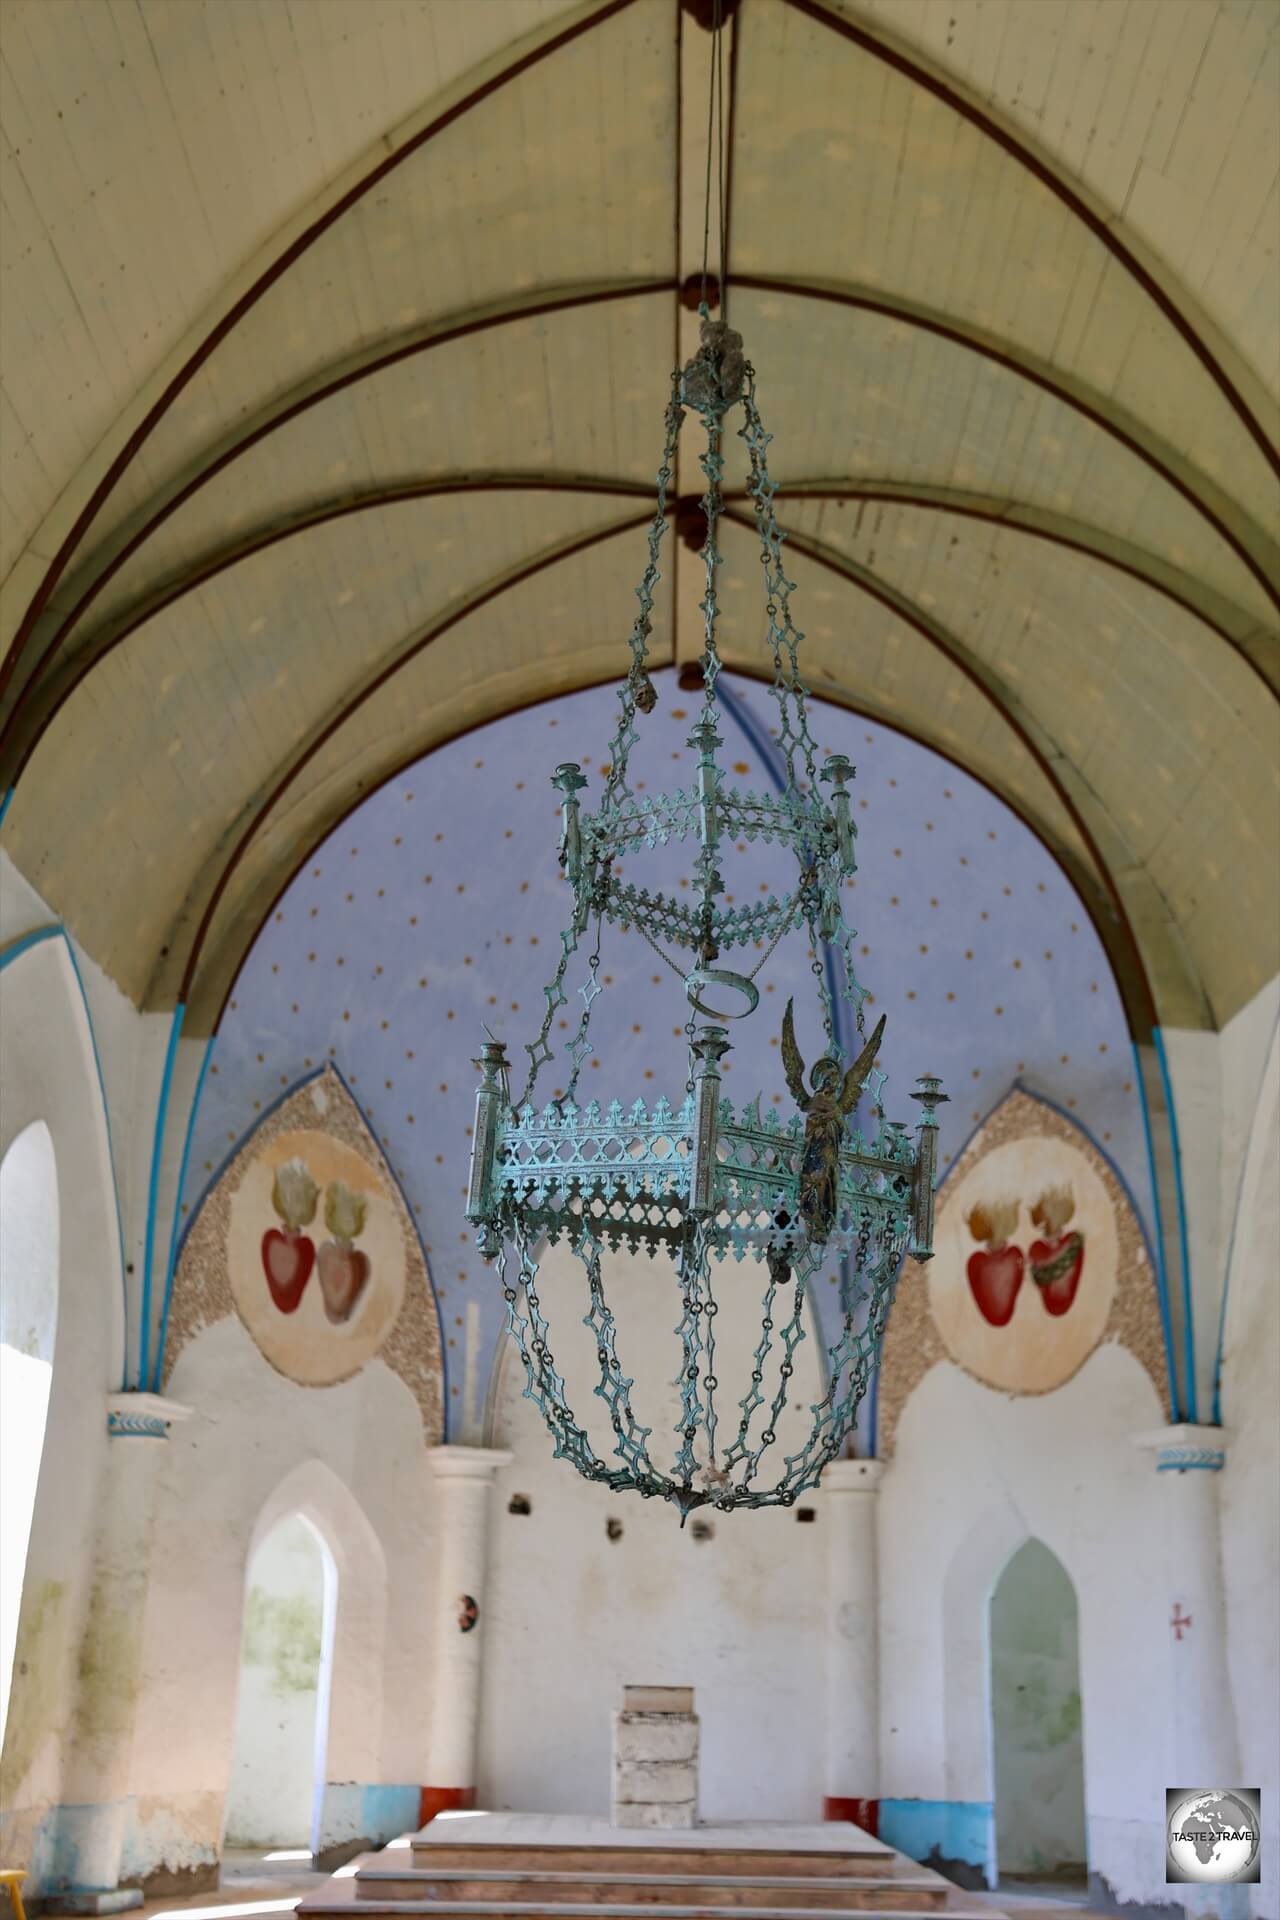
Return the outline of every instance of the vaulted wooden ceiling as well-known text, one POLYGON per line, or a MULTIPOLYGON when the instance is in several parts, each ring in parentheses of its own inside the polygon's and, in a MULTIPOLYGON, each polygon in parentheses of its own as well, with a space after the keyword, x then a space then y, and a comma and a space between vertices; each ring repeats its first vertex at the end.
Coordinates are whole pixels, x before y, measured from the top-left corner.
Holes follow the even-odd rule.
MULTIPOLYGON (((672 0, 325 0, 9 0, 3 41, 3 758, 9 851, 86 947, 141 1006, 188 1005, 187 1030, 208 1029, 263 914, 320 836, 394 769, 480 720, 622 670, 671 368, 697 345, 685 284, 701 262, 709 7, 672 0)), ((814 684, 950 754, 1017 807, 1069 869, 1107 942, 1134 1024, 1221 1025, 1276 969, 1277 211, 1280 14, 1262 0, 740 0, 728 26, 728 311, 756 365, 814 684)), ((726 658, 746 672, 764 668, 763 610, 748 518, 725 534, 726 658)), ((655 646, 660 661, 697 654, 699 571, 670 534, 655 646)), ((690 443, 678 490, 699 489, 690 443)))

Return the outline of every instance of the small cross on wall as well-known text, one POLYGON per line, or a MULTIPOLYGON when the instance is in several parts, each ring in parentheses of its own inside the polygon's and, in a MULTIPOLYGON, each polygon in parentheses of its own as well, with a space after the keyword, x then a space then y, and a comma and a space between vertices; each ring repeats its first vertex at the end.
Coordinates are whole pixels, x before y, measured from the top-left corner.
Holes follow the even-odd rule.
POLYGON ((1192 1623, 1192 1616, 1181 1614, 1180 1603, 1176 1603, 1170 1623, 1178 1641, 1181 1642, 1183 1635, 1183 1630, 1189 1628, 1192 1623))

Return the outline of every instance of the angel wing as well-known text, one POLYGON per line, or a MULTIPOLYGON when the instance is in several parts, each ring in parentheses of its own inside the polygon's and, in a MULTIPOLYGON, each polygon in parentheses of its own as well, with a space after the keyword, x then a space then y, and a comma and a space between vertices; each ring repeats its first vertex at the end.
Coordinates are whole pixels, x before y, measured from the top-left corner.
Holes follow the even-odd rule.
POLYGON ((854 1109, 873 1066, 882 1041, 885 1024, 885 1016, 881 1016, 870 1039, 845 1075, 840 1103, 842 1113, 847 1116, 854 1109))
POLYGON ((802 1112, 808 1110, 809 1100, 804 1083, 804 1064, 796 1042, 793 1017, 793 1001, 789 998, 785 1009, 782 1027, 781 1047, 782 1057, 788 1087, 794 1100, 802 1112))

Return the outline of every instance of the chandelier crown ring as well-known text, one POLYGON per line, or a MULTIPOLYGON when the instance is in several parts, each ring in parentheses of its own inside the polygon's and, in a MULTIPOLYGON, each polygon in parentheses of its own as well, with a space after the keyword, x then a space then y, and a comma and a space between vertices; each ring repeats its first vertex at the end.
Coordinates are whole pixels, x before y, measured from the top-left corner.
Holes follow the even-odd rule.
POLYGON ((752 980, 732 970, 701 967, 692 970, 685 978, 686 992, 692 1008, 712 1020, 743 1018, 753 1012, 759 1004, 759 992, 752 980), (722 998, 725 991, 741 995, 746 1004, 736 1010, 712 1007, 702 997, 705 990, 715 990, 717 998, 722 998))

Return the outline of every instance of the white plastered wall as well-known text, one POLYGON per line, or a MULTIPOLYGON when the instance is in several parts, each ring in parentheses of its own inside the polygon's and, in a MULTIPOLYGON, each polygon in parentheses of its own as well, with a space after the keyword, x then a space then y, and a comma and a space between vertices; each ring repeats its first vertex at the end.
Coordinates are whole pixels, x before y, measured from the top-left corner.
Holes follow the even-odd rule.
MULTIPOLYGON (((110 1138, 126 1268, 127 1328, 127 1383, 123 1366, 113 1386, 138 1385, 141 1354, 140 1322, 146 1269, 148 1216, 156 1119, 173 1019, 171 1013, 141 1013, 73 937, 68 936, 96 1047, 95 1090, 99 1068, 110 1121, 110 1138)), ((187 1121, 205 1047, 201 1041, 181 1040, 175 1056, 151 1236, 152 1299, 146 1386, 151 1383, 176 1202, 177 1177, 187 1121)), ((57 917, 5 852, 0 850, 0 952, 35 932, 57 925, 57 917)))
MULTIPOLYGON (((1280 1238, 1280 1039, 1273 1026, 1269 1041, 1261 1050, 1262 1085, 1252 1116, 1228 1234, 1229 1259, 1222 1378, 1222 1418, 1232 1440, 1219 1485, 1227 1622, 1228 1660, 1240 1748, 1240 1785, 1261 1787, 1263 1814, 1263 1882, 1253 1893, 1253 1913, 1274 1920, 1280 1911, 1280 1838, 1276 1812, 1280 1797, 1280 1420, 1280 1281, 1276 1275, 1280 1238)), ((1224 1050, 1248 1063, 1250 1083, 1260 1063, 1250 1021, 1247 1050, 1234 1022, 1223 1035, 1224 1050)))
MULTIPOLYGON (((124 1328, 119 1240, 109 1137, 88 1013, 67 941, 57 932, 20 952, 0 973, 0 1053, 5 1091, 0 1106, 0 1157, 29 1123, 45 1121, 58 1169, 59 1305, 49 1408, 19 1621, 14 1690, 0 1771, 0 1845, 6 1864, 47 1866, 54 1840, 52 1821, 75 1731, 77 1654, 92 1580, 96 1496, 107 1450, 106 1395, 120 1385, 124 1328)), ((0 892, 19 906, 26 905, 12 870, 0 877, 0 892)))
POLYGON ((1160 1563, 1160 1519, 1151 1460, 1134 1449, 1130 1435, 1162 1423, 1162 1412, 1150 1379, 1128 1351, 1112 1343, 1098 1348, 1075 1377, 1051 1395, 1014 1398, 992 1392, 947 1362, 930 1370, 906 1405, 879 1495, 882 1798, 982 1805, 993 1800, 988 1663, 989 1597, 1005 1564, 1026 1538, 1037 1537, 1057 1555, 1075 1587, 1078 1605, 1086 1804, 1090 1866, 1121 1901, 1164 1903, 1162 1813, 1170 1732, 1166 1690, 1164 1588, 1151 1574, 1160 1563))
MULTIPOLYGON (((709 1506, 682 1531, 674 1506, 589 1485, 565 1461, 554 1461, 548 1429, 528 1399, 519 1356, 504 1338, 492 1400, 492 1444, 513 1450, 516 1461, 499 1474, 491 1506, 491 1549, 477 1800, 485 1807, 609 1815, 611 1715, 628 1683, 692 1684, 701 1725, 700 1812, 704 1820, 821 1819, 827 1703, 824 1670, 827 1517, 816 1493, 800 1499, 817 1513, 812 1524, 783 1509, 723 1515, 709 1506), (508 1513, 514 1492, 531 1500, 529 1516, 508 1513), (712 1538, 695 1538, 696 1520, 711 1524, 712 1538), (607 1538, 609 1520, 621 1523, 621 1539, 607 1538)), ((632 1400, 638 1417, 654 1427, 654 1464, 664 1465, 678 1404, 668 1383, 677 1369, 679 1297, 669 1262, 622 1254, 605 1258, 605 1293, 618 1306, 618 1358, 636 1383, 632 1400)), ((570 1402, 602 1458, 611 1459, 611 1434, 598 1396, 594 1344, 578 1323, 587 1304, 581 1266, 562 1246, 545 1257, 539 1290, 570 1402)), ((729 1438, 736 1429, 738 1400, 749 1385, 749 1344, 760 1332, 759 1270, 749 1261, 720 1270, 717 1369, 729 1438)), ((771 1461, 794 1448, 819 1386, 817 1343, 811 1330, 797 1350, 789 1407, 759 1476, 762 1486, 777 1478, 771 1461)))
POLYGON ((165 1390, 194 1410, 192 1419, 172 1433, 158 1496, 145 1634, 144 1679, 134 1764, 135 1828, 128 1861, 131 1878, 206 1870, 220 1850, 231 1762, 246 1569, 253 1547, 288 1512, 301 1512, 321 1533, 337 1565, 338 1597, 326 1767, 329 1781, 410 1786, 423 1783, 430 1710, 425 1624, 433 1603, 433 1502, 419 1408, 403 1383, 376 1359, 351 1380, 324 1389, 299 1387, 270 1368, 237 1318, 207 1328, 184 1349, 165 1390))
MULTIPOLYGON (((1244 1164, 1253 1130, 1265 1066, 1280 1012, 1280 979, 1278 975, 1218 1033, 1164 1029, 1163 1038, 1176 1108, 1195 1333, 1196 1417, 1201 1425, 1213 1420, 1213 1383, 1220 1306, 1244 1164)), ((1181 1273, 1169 1273, 1170 1288, 1182 1287, 1181 1273)), ((1165 1207, 1175 1206, 1175 1192, 1163 1195, 1165 1207)))

